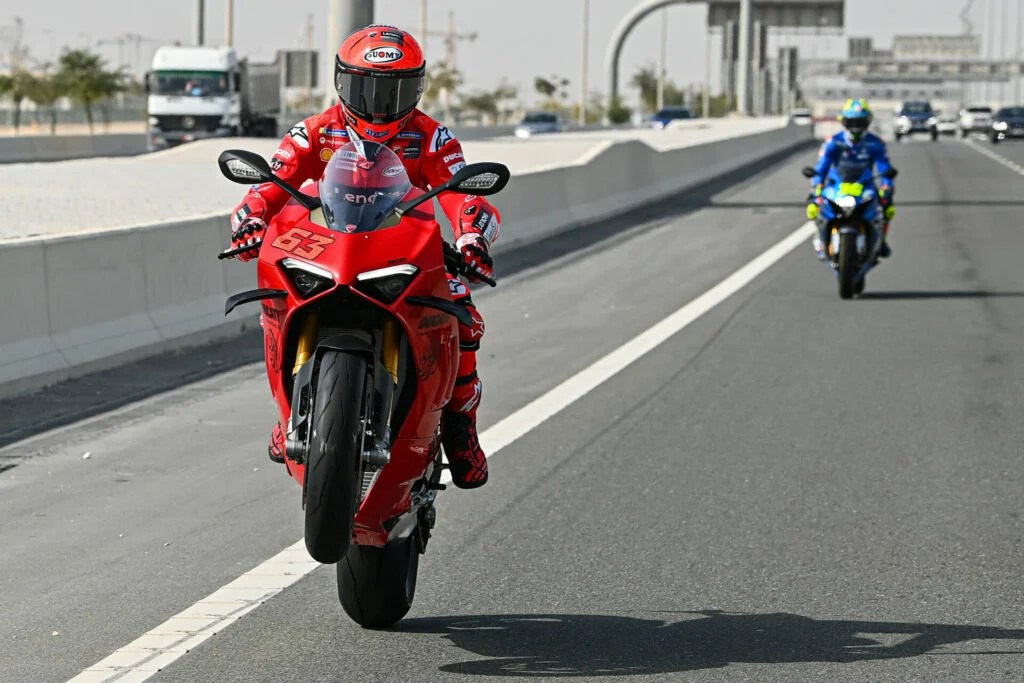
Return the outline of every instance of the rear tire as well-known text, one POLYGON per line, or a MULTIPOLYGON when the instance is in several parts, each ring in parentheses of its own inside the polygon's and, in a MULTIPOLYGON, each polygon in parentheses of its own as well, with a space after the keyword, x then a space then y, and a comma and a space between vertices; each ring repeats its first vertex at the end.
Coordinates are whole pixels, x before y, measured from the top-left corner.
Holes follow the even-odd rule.
POLYGON ((855 284, 854 280, 857 270, 856 233, 843 233, 840 237, 839 272, 839 294, 842 299, 851 299, 855 292, 855 284))
POLYGON ((337 564, 338 594, 343 609, 350 618, 364 628, 373 629, 387 628, 395 624, 408 613, 414 598, 418 569, 419 553, 414 533, 407 538, 391 541, 384 547, 351 545, 342 561, 337 564))
POLYGON ((344 556, 351 542, 354 516, 360 502, 362 465, 362 431, 361 414, 367 370, 366 362, 362 357, 344 352, 330 351, 323 354, 319 368, 311 438, 306 468, 305 501, 305 544, 312 558, 323 564, 334 564, 344 556))

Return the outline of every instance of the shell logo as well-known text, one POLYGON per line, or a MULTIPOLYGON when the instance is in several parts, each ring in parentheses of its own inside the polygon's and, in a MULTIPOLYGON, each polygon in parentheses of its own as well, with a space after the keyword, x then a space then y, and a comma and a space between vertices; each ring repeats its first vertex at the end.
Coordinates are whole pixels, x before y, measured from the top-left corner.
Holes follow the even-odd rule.
POLYGON ((320 157, 323 162, 329 162, 333 155, 333 150, 329 149, 323 149, 320 153, 320 157))

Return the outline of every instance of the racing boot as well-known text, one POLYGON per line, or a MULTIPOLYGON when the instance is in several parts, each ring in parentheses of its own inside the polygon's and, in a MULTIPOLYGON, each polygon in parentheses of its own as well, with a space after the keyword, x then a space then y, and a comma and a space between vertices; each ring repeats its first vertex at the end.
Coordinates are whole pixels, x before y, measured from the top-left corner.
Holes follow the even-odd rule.
POLYGON ((817 227, 819 229, 812 239, 812 246, 818 260, 823 262, 827 260, 825 241, 827 237, 824 230, 824 227, 819 220, 817 227))
POLYGON ((887 221, 883 226, 883 231, 881 243, 879 246, 879 250, 878 254, 880 258, 889 258, 892 254, 892 250, 887 242, 887 238, 889 230, 889 224, 887 221))
POLYGON ((476 427, 476 411, 481 397, 481 383, 475 372, 471 375, 458 378, 452 399, 442 416, 441 427, 441 441, 449 464, 453 482, 458 488, 467 489, 478 488, 488 481, 488 466, 486 457, 479 443, 476 427))
POLYGON ((279 420, 273 429, 268 447, 268 455, 271 461, 280 464, 284 464, 285 460, 285 433, 279 420))

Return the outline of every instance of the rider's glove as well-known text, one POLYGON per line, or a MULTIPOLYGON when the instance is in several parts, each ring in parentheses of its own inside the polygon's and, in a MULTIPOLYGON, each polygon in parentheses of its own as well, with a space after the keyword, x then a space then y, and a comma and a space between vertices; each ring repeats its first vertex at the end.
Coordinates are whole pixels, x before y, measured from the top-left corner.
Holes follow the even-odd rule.
POLYGON ((896 210, 893 204, 892 187, 884 186, 879 189, 879 200, 883 208, 886 220, 891 220, 895 216, 896 210))
POLYGON ((471 282, 481 282, 481 278, 474 275, 474 271, 488 278, 493 278, 493 261, 488 252, 490 248, 487 241, 480 233, 465 233, 457 240, 456 245, 470 271, 467 276, 471 282))
POLYGON ((887 220, 892 220, 896 213, 896 207, 891 204, 885 206, 884 215, 887 220))
POLYGON ((249 247, 235 256, 238 260, 246 262, 257 257, 267 228, 266 222, 262 218, 255 216, 249 216, 243 220, 237 228, 231 233, 232 249, 249 247))

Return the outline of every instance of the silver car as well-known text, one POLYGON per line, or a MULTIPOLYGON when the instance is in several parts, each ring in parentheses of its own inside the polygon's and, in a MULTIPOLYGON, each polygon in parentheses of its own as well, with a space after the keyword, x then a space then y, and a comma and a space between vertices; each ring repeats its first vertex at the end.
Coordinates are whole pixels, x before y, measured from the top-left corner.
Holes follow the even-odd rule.
POLYGON ((523 119, 515 129, 515 136, 521 138, 527 138, 533 135, 541 134, 562 132, 566 130, 566 124, 557 113, 543 111, 526 113, 523 119))
POLYGON ((970 133, 975 132, 988 133, 991 127, 993 111, 991 107, 987 106, 968 106, 960 111, 959 121, 959 125, 962 137, 967 137, 970 133))

